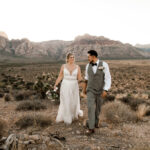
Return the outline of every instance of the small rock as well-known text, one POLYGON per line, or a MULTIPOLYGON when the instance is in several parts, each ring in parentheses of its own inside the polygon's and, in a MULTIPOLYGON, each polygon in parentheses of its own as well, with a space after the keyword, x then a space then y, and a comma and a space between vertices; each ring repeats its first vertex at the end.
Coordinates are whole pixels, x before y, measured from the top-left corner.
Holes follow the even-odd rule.
POLYGON ((72 131, 72 128, 68 128, 68 131, 72 131))
POLYGON ((38 135, 31 135, 30 134, 29 139, 36 140, 34 141, 40 140, 40 136, 38 135))
POLYGON ((76 134, 80 134, 82 133, 78 130, 77 129, 76 134))
POLYGON ((28 145, 30 142, 31 141, 24 141, 23 144, 28 145))
POLYGON ((24 133, 24 138, 25 140, 29 139, 29 135, 25 134, 24 133))
POLYGON ((44 136, 42 138, 45 143, 49 142, 50 141, 50 137, 44 136))

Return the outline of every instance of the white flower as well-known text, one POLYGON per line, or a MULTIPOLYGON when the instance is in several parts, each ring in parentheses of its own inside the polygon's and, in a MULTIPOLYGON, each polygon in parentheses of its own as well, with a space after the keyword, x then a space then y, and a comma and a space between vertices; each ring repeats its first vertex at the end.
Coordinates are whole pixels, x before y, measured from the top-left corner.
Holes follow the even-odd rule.
POLYGON ((103 70, 104 68, 105 67, 101 66, 97 68, 100 70, 103 70))

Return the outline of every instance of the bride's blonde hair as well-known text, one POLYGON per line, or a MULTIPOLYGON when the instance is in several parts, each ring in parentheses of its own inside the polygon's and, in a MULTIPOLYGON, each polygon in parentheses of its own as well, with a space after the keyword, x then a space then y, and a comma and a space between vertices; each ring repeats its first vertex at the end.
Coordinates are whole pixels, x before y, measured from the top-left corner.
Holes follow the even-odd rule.
POLYGON ((66 54, 66 63, 68 63, 68 58, 69 60, 70 56, 74 56, 74 54, 70 52, 66 54))

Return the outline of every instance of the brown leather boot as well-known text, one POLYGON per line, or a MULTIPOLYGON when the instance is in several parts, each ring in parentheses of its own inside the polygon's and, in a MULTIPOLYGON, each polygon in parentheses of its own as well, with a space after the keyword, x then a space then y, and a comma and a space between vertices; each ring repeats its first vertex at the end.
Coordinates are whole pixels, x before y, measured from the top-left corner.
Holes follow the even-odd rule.
POLYGON ((95 133, 94 129, 90 129, 86 130, 86 135, 91 135, 95 133))

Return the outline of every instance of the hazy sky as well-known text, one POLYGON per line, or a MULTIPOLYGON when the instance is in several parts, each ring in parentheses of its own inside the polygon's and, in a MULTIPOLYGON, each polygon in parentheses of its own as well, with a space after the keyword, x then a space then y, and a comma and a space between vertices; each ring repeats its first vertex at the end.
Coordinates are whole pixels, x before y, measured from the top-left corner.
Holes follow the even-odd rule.
POLYGON ((135 43, 145 44, 150 43, 150 0, 0 0, 0 31, 4 31, 8 35, 9 39, 16 39, 27 38, 32 41, 62 40, 73 40, 76 36, 81 35, 87 33, 91 35, 104 36, 110 39, 120 41, 124 43, 137 44, 135 43))

